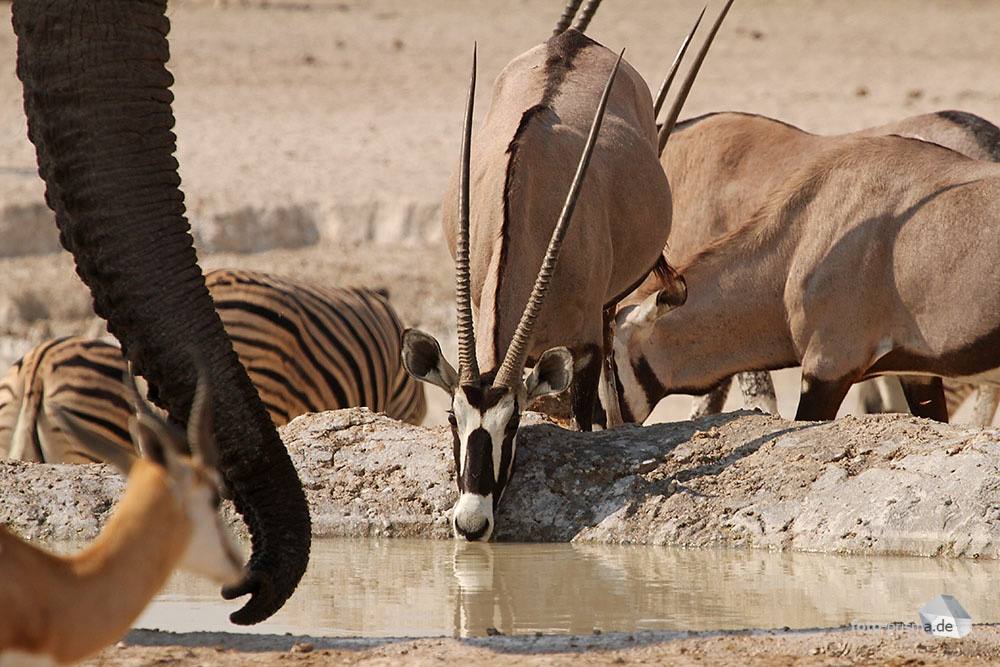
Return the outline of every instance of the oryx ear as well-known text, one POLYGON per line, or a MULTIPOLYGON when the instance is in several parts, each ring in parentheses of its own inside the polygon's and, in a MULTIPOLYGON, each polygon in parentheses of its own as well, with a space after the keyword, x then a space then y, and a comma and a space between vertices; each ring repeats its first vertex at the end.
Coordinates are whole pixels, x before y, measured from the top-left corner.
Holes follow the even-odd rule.
POLYGON ((540 357, 529 375, 524 381, 528 403, 540 397, 561 393, 569 387, 572 381, 573 373, 573 358, 567 347, 556 347, 545 351, 540 357))
POLYGON ((433 384, 440 387, 451 395, 458 386, 458 375, 454 369, 443 356, 439 343, 434 337, 415 329, 407 329, 403 332, 401 357, 404 368, 415 379, 433 384))
POLYGON ((653 325, 656 321, 667 313, 686 303, 687 293, 686 283, 678 275, 679 280, 672 283, 647 297, 627 315, 626 320, 630 325, 638 327, 647 327, 653 325))

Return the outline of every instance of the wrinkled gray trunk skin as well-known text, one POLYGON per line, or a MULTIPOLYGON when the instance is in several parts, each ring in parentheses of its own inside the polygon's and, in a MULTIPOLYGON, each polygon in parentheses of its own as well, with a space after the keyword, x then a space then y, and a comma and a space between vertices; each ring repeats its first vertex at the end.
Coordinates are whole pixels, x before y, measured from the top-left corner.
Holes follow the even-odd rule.
POLYGON ((307 565, 310 540, 310 520, 303 490, 287 452, 225 334, 197 262, 177 176, 169 73, 164 66, 169 56, 165 2, 130 0, 82 4, 74 0, 26 0, 13 3, 13 22, 18 41, 17 73, 23 84, 29 136, 36 147, 40 173, 46 184, 46 201, 55 212, 62 244, 73 253, 79 274, 92 291, 95 308, 151 388, 150 397, 181 423, 187 419, 195 384, 192 356, 200 357, 208 368, 213 392, 213 418, 221 456, 220 465, 251 532, 253 547, 246 580, 236 587, 222 590, 225 597, 253 594, 245 606, 230 616, 235 624, 257 623, 274 613, 293 592, 307 565))

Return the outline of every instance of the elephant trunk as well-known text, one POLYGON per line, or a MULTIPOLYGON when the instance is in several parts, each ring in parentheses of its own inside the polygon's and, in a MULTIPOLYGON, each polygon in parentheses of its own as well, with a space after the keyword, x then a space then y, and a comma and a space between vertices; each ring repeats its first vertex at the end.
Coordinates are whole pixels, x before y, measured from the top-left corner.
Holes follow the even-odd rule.
POLYGON ((125 354, 150 384, 150 397, 178 421, 186 421, 197 380, 192 356, 200 357, 208 371, 213 391, 213 423, 223 472, 252 534, 253 550, 245 582, 222 593, 229 597, 251 593, 253 598, 230 618, 237 623, 256 623, 268 617, 292 594, 307 565, 311 532, 308 509, 297 473, 246 372, 239 363, 209 295, 192 243, 177 172, 170 72, 164 67, 169 55, 165 2, 126 0, 80 3, 75 0, 16 0, 13 5, 13 22, 18 41, 17 73, 23 84, 29 137, 35 146, 48 204, 55 211, 62 244, 74 255, 78 273, 92 291, 95 309, 121 343, 125 354))

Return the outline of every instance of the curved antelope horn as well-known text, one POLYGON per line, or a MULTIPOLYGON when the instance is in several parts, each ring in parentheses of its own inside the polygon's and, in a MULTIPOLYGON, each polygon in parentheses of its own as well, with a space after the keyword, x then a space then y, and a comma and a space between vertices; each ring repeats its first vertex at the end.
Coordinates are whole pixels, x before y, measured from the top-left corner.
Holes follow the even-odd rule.
POLYGON ((530 297, 493 385, 495 387, 514 387, 520 380, 526 358, 534 324, 542 304, 558 259, 558 255, 581 188, 599 131, 614 80, 624 53, 624 48, 619 55, 612 69, 604 90, 588 135, 584 150, 568 193, 530 297))
POLYGON ((479 375, 476 353, 476 346, 472 315, 471 298, 469 247, 469 206, 470 150, 476 77, 477 47, 474 43, 472 71, 464 121, 459 178, 459 215, 456 254, 456 291, 459 351, 459 375, 461 384, 468 384, 478 379, 479 375))
POLYGON ((573 20, 582 0, 569 0, 565 7, 562 15, 553 31, 553 36, 556 36, 564 32, 570 25, 573 20))
POLYGON ((193 357, 197 375, 196 389, 192 402, 188 419, 187 429, 188 441, 192 454, 207 466, 217 468, 219 456, 217 448, 214 441, 210 384, 207 369, 203 361, 197 357, 193 357))
POLYGON ((694 35, 707 8, 703 7, 693 27, 684 40, 668 72, 657 93, 654 103, 654 119, 658 117, 667 93, 677 72, 679 65, 685 54, 690 42, 694 35))
POLYGON ((159 416, 156 410, 146 397, 148 389, 144 377, 142 383, 143 386, 141 392, 138 383, 134 367, 133 362, 129 360, 125 371, 122 378, 127 398, 135 410, 137 414, 145 414, 155 416, 159 416))
POLYGON ((696 76, 711 44, 734 0, 729 0, 721 11, 687 75, 683 85, 676 98, 667 119, 660 130, 658 138, 658 155, 662 155, 663 150, 674 127, 683 105, 692 86, 696 76))
POLYGON ((601 0, 588 0, 574 22, 572 27, 582 33, 586 30, 593 16, 601 3, 601 0))

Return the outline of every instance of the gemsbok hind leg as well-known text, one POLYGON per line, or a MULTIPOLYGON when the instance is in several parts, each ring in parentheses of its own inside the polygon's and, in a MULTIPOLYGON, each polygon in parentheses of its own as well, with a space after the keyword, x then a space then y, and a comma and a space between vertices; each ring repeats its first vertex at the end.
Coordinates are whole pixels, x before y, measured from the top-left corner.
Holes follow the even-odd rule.
POLYGON ((702 395, 694 397, 689 415, 689 419, 694 419, 712 414, 717 414, 722 412, 731 388, 733 384, 734 375, 725 379, 718 385, 708 392, 702 395))
POLYGON ((778 410, 774 385, 769 371, 751 371, 739 373, 736 377, 744 397, 744 407, 752 410, 756 409, 771 414, 778 415, 778 410))
POLYGON ((899 380, 910 411, 913 415, 948 423, 949 418, 942 377, 910 376, 901 376, 899 380))
POLYGON ((971 423, 984 427, 989 427, 993 422, 1000 399, 1000 388, 992 385, 980 385, 976 390, 973 408, 971 418, 971 423))

